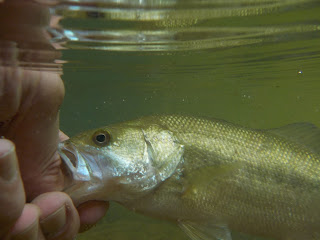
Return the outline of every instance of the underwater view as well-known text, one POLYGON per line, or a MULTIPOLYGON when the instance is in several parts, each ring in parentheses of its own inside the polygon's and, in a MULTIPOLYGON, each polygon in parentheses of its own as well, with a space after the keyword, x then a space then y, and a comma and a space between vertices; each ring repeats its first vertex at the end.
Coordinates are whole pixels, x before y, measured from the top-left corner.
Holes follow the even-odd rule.
MULTIPOLYGON (((63 50, 63 59, 69 61, 63 66, 66 95, 61 111, 61 129, 71 136, 83 131, 154 114, 183 114, 221 119, 254 129, 267 129, 280 127, 291 123, 308 122, 320 126, 320 68, 320 6, 318 1, 139 1, 134 1, 132 5, 119 3, 119 9, 116 3, 111 10, 89 11, 56 10, 66 17, 65 24, 68 30, 81 34, 80 27, 92 28, 91 35, 98 29, 100 38, 93 36, 89 39, 77 40, 67 42, 66 46, 72 49, 63 50)), ((77 239, 130 239, 190 239, 176 224, 162 220, 158 220, 134 213, 115 203, 111 203, 110 209, 106 216, 98 225, 87 232, 79 235, 77 239)), ((232 232, 233 239, 262 239, 256 237, 232 232)))
MULTIPOLYGON (((209 161, 212 156, 217 157, 214 149, 218 149, 219 161, 215 163, 218 168, 209 167, 190 177, 196 181, 187 186, 207 187, 214 185, 210 179, 216 177, 222 186, 214 187, 213 193, 228 191, 232 187, 238 172, 251 167, 242 165, 243 160, 236 161, 226 153, 219 155, 226 147, 217 148, 220 143, 210 131, 216 131, 213 126, 220 126, 224 138, 235 146, 234 153, 242 159, 248 156, 257 170, 247 171, 245 176, 254 177, 254 188, 247 191, 245 179, 232 194, 226 196, 239 196, 243 202, 249 202, 237 217, 230 209, 239 207, 236 202, 224 198, 222 206, 231 211, 229 218, 238 218, 241 223, 230 229, 231 235, 224 225, 211 235, 206 233, 212 222, 202 218, 195 224, 186 225, 165 217, 151 217, 146 214, 139 214, 139 207, 127 207, 115 198, 111 201, 108 213, 96 226, 77 236, 77 240, 188 240, 231 239, 235 240, 272 239, 320 239, 320 234, 312 224, 320 218, 319 203, 319 180, 316 170, 320 169, 319 144, 313 141, 319 140, 320 112, 320 1, 310 0, 148 0, 55 1, 37 0, 37 4, 48 7, 52 20, 47 30, 52 44, 58 52, 51 57, 55 61, 44 62, 40 59, 24 60, 22 66, 61 72, 65 88, 65 97, 60 112, 60 129, 70 137, 88 130, 111 126, 104 131, 116 133, 120 142, 126 135, 122 135, 125 128, 133 125, 142 130, 148 154, 158 156, 154 149, 157 144, 144 127, 156 125, 168 127, 159 138, 175 150, 183 146, 183 154, 172 158, 186 163, 197 158, 209 161), (310 218, 311 225, 303 225, 301 230, 291 235, 280 231, 277 227, 268 229, 275 232, 268 235, 262 234, 269 223, 265 218, 269 218, 280 225, 285 221, 294 224, 300 210, 309 212, 300 218, 310 218), (300 189, 293 197, 283 174, 296 175, 294 186, 300 189), (278 150, 255 154, 261 144, 270 139, 270 146, 280 146, 278 150), (273 163, 279 170, 275 177, 283 186, 275 188, 268 170, 273 163), (272 216, 254 212, 260 201, 272 216), (194 153, 190 149, 199 142, 208 153, 194 153), (254 192, 261 192, 270 186, 267 192, 259 199, 250 204, 254 192), (285 206, 286 216, 272 208, 278 203, 285 206), (117 124, 146 116, 156 116, 147 119, 122 125, 117 124), (275 159, 259 165, 262 155, 275 159), (236 148, 237 146, 252 147, 251 152, 236 148), (304 196, 304 190, 310 188, 311 196, 304 196), (291 196, 283 200, 276 197, 286 195, 291 196), (177 116, 174 120, 162 116, 177 116), (304 161, 292 162, 295 157, 304 161), (181 132, 191 134, 181 136, 181 132), (290 174, 285 169, 293 169, 290 174), (304 203, 309 206, 299 208, 304 203), (230 177, 230 183, 224 180, 230 177), (251 231, 241 229, 256 229, 251 231)), ((194 197, 192 188, 182 189, 184 198, 194 197)), ((164 208, 159 211, 161 216, 167 214, 164 208)), ((196 206, 190 215, 198 215, 196 206)), ((213 206, 206 206, 204 213, 213 206)), ((137 148, 139 137, 135 137, 137 148)), ((112 142, 117 136, 111 135, 112 142)))

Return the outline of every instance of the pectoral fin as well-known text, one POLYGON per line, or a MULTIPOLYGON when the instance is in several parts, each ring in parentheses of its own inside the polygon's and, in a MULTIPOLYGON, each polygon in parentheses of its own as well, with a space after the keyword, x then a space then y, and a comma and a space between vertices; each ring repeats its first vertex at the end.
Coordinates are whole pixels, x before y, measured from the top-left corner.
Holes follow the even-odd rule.
POLYGON ((181 197, 188 197, 195 193, 199 191, 207 191, 208 188, 212 187, 216 187, 216 183, 221 184, 221 179, 226 179, 230 176, 233 176, 243 165, 239 163, 232 163, 234 164, 229 164, 217 166, 215 165, 203 167, 193 171, 194 172, 189 172, 185 178, 185 182, 184 191, 181 197))
POLYGON ((230 231, 226 225, 216 224, 199 224, 194 222, 188 221, 179 221, 179 225, 184 232, 193 240, 232 240, 231 234, 230 231))

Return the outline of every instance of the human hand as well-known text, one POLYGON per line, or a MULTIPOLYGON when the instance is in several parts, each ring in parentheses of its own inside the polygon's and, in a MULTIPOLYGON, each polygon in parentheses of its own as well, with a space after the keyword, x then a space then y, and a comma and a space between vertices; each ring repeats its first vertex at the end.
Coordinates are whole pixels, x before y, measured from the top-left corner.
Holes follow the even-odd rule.
POLYGON ((67 138, 63 134, 59 134, 58 110, 64 95, 63 83, 58 74, 38 71, 23 70, 16 67, 0 67, 0 135, 7 139, 0 139, 0 238, 33 240, 34 239, 72 239, 77 233, 81 224, 83 229, 97 222, 106 212, 108 204, 100 202, 87 202, 76 209, 68 195, 61 192, 64 186, 64 177, 60 169, 61 159, 57 152, 57 145, 60 139, 67 138))
POLYGON ((72 239, 78 231, 80 225, 80 231, 87 229, 105 214, 108 207, 107 203, 97 202, 87 202, 76 209, 69 196, 62 192, 64 185, 64 178, 60 168, 61 159, 57 153, 57 143, 67 137, 59 133, 58 110, 64 96, 64 88, 61 78, 57 73, 26 70, 16 66, 23 63, 33 62, 32 66, 38 66, 34 64, 51 63, 61 54, 53 48, 48 40, 45 28, 49 22, 48 9, 34 1, 18 0, 0 1, 0 66, 4 65, 8 67, 0 67, 0 135, 7 139, 0 139, 0 239, 22 239, 26 240, 41 239, 72 239), (13 46, 8 48, 3 46, 13 46))

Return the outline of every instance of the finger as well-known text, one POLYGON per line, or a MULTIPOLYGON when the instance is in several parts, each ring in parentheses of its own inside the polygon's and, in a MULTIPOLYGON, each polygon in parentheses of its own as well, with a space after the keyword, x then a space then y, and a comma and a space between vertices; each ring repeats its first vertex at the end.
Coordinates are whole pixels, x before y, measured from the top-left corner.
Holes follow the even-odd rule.
MULTIPOLYGON (((26 1, 24 0, 10 0, 4 1, 0 4, 0 26, 1 38, 5 40, 15 42, 18 47, 19 45, 19 50, 18 60, 24 62, 30 62, 53 63, 54 60, 60 58, 61 53, 55 50, 49 41, 47 32, 45 30, 49 23, 50 17, 50 11, 47 5, 37 3, 33 0, 26 1)), ((6 54, 4 54, 4 60, 6 60, 6 54)))
POLYGON ((67 194, 60 192, 52 192, 48 193, 45 193, 39 196, 31 202, 36 205, 40 208, 41 212, 40 219, 40 226, 43 233, 47 240, 69 240, 75 237, 79 230, 80 222, 78 213, 72 202, 70 198, 67 194))
POLYGON ((108 202, 98 201, 89 201, 82 204, 77 208, 79 213, 81 226, 80 227, 80 232, 86 231, 92 227, 102 218, 103 218, 107 211, 109 207, 109 203, 108 202))
POLYGON ((39 240, 44 239, 44 238, 40 231, 39 224, 40 209, 35 205, 33 204, 26 204, 20 217, 15 224, 12 230, 11 229, 10 239, 13 240, 39 240))
POLYGON ((0 240, 7 233, 17 220, 20 216, 23 210, 25 202, 25 195, 21 178, 19 173, 17 157, 16 158, 15 148, 14 144, 10 141, 5 139, 0 139, 0 227, 0 240))
POLYGON ((6 135, 6 128, 11 119, 15 116, 18 110, 21 103, 22 87, 21 71, 19 69, 12 67, 6 67, 0 66, 0 89, 1 93, 0 98, 0 122, 1 120, 0 130, 1 134, 6 135))
POLYGON ((29 201, 44 192, 59 191, 63 188, 62 174, 60 170, 60 160, 59 155, 55 154, 59 140, 58 132, 59 132, 58 110, 64 95, 64 88, 63 83, 59 75, 54 73, 42 72, 26 70, 20 70, 20 75, 14 75, 12 81, 22 78, 22 84, 21 88, 22 96, 20 99, 21 105, 18 112, 6 130, 6 137, 13 140, 16 145, 18 157, 21 168, 21 175, 24 182, 24 187, 29 201), (41 151, 36 151, 33 149, 41 149, 41 151))

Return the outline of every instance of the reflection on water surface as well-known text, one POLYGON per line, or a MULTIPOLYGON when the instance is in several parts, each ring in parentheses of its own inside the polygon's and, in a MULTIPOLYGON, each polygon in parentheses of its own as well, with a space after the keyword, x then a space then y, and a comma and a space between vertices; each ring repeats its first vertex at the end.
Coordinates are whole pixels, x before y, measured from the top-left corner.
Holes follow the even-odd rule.
MULTIPOLYGON (((92 49, 122 51, 176 51, 219 48, 261 43, 262 42, 278 41, 280 37, 304 33, 319 31, 319 25, 311 21, 304 22, 299 20, 299 14, 317 4, 314 0, 294 0, 280 1, 276 0, 248 1, 193 1, 60 1, 52 9, 53 14, 61 15, 65 19, 61 20, 62 27, 51 29, 56 41, 67 41, 69 47, 80 49, 92 49), (292 14, 296 14, 295 18, 289 19, 292 14)), ((316 9, 312 14, 316 15, 316 9)))

